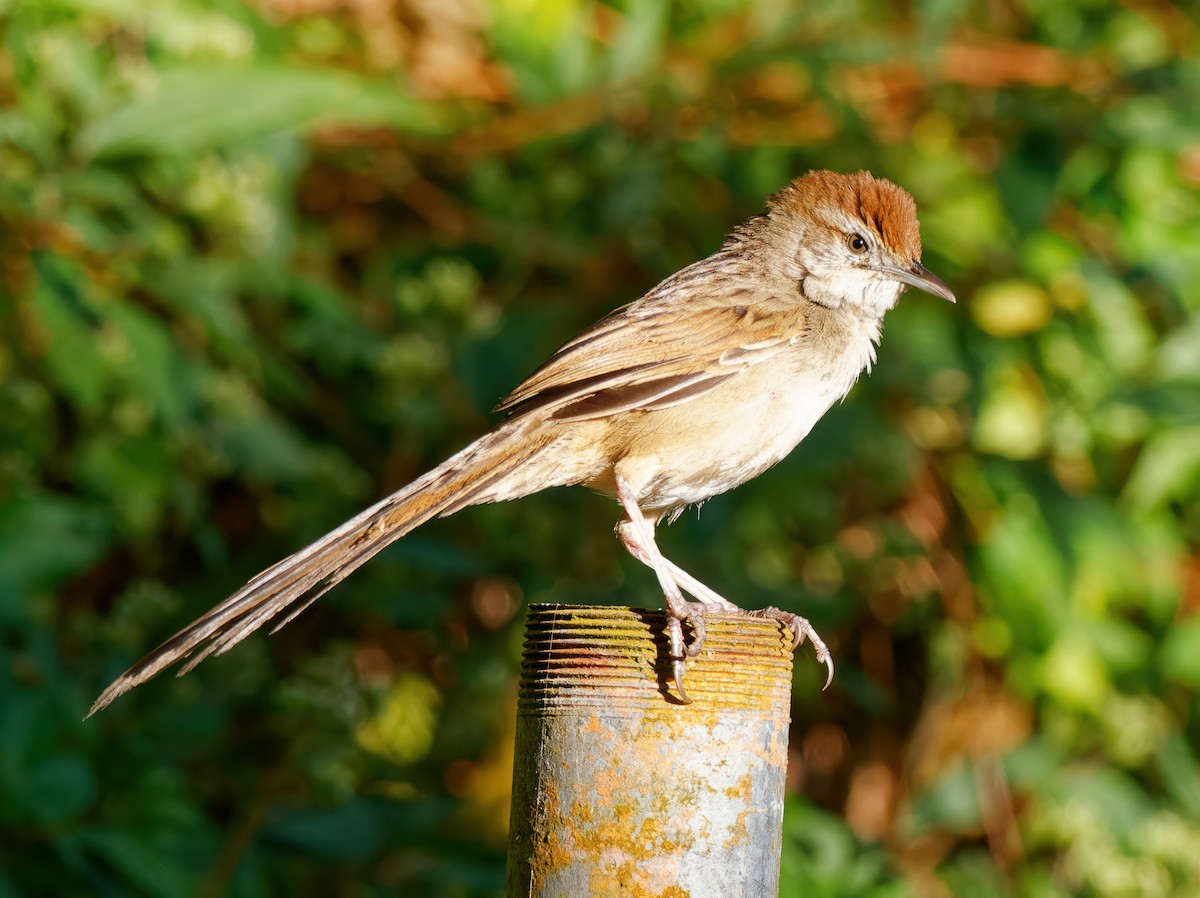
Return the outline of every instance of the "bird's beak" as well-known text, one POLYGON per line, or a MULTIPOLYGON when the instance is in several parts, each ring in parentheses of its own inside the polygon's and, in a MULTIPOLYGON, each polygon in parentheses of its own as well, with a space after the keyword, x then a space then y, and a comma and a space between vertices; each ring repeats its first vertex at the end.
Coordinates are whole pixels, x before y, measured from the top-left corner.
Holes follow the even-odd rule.
POLYGON ((917 262, 907 269, 885 265, 882 269, 882 273, 889 277, 933 295, 944 299, 952 303, 956 303, 956 297, 947 285, 937 276, 924 267, 921 263, 917 262))

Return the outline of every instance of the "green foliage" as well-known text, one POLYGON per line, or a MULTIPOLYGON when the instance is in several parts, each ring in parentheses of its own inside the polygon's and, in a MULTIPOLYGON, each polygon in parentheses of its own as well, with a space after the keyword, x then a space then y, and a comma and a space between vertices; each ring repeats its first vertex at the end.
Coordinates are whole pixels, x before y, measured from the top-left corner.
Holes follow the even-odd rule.
POLYGON ((1168 4, 769 3, 740 0, 350 4, 275 0, 44 0, 0 4, 0 860, 0 895, 498 895, 502 888, 513 693, 522 601, 658 602, 652 579, 611 539, 612 505, 580 491, 553 493, 435 523, 390 549, 274 640, 255 639, 179 681, 154 682, 84 725, 87 703, 128 662, 256 572, 486 430, 489 407, 565 337, 716 246, 724 232, 805 168, 870 169, 911 189, 921 208, 926 263, 959 293, 957 309, 912 294, 890 318, 876 369, 786 463, 663 534, 668 553, 741 603, 802 609, 834 647, 840 675, 822 694, 818 667, 797 659, 793 773, 800 784, 787 809, 783 893, 819 896, 996 895, 1120 897, 1198 894, 1200 627, 1200 33, 1187 13, 1168 4))

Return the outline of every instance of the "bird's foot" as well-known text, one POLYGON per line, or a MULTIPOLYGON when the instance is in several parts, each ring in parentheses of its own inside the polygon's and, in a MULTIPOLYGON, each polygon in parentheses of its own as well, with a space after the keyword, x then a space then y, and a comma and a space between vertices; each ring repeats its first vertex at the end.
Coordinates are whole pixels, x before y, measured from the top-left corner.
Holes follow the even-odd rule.
POLYGON ((682 600, 675 602, 668 600, 667 615, 668 625, 667 629, 672 667, 672 673, 679 699, 684 703, 690 704, 691 700, 687 695, 683 685, 686 658, 697 658, 702 648, 706 637, 705 606, 699 603, 693 603, 682 600), (682 626, 685 622, 691 627, 692 637, 690 642, 685 639, 682 626))
POLYGON ((793 636, 793 650, 799 647, 806 638, 812 643, 817 661, 825 665, 828 671, 826 684, 823 688, 828 688, 834 676, 834 665, 830 651, 815 629, 807 619, 796 614, 784 611, 773 606, 758 610, 743 611, 747 616, 780 621, 792 630, 793 636))

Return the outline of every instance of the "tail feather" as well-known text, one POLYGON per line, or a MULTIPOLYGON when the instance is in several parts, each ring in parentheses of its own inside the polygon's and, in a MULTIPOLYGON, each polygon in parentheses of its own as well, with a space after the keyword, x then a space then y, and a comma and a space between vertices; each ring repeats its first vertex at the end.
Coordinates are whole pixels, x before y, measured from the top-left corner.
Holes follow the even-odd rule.
POLYGON ((156 648, 117 679, 95 700, 88 717, 109 705, 113 700, 176 662, 187 659, 178 674, 183 676, 210 655, 223 653, 283 612, 288 613, 270 632, 275 633, 386 546, 435 516, 446 516, 472 504, 499 498, 516 498, 503 489, 502 479, 546 446, 551 438, 539 436, 514 421, 487 435, 409 485, 372 506, 308 546, 256 575, 242 588, 156 648))

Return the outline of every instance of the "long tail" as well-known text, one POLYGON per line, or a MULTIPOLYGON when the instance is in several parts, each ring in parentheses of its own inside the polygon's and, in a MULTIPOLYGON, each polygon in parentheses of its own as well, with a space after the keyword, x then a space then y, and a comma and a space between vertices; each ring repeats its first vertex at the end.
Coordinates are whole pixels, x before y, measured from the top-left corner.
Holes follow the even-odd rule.
POLYGON ((260 573, 236 592, 155 649, 112 683, 93 704, 88 717, 109 705, 113 700, 181 659, 188 659, 178 674, 187 673, 208 656, 222 653, 286 610, 289 614, 270 631, 276 632, 382 549, 435 516, 446 516, 469 505, 522 495, 530 490, 520 487, 528 478, 517 477, 511 489, 499 482, 546 446, 553 438, 525 425, 523 421, 512 421, 493 431, 409 485, 371 507, 303 549, 260 573))

